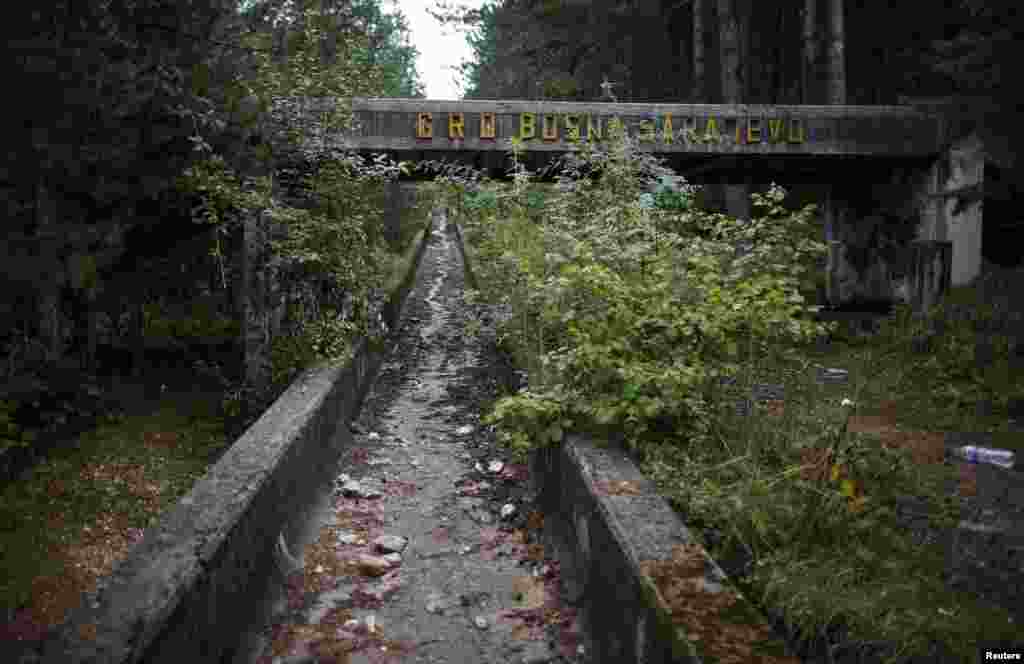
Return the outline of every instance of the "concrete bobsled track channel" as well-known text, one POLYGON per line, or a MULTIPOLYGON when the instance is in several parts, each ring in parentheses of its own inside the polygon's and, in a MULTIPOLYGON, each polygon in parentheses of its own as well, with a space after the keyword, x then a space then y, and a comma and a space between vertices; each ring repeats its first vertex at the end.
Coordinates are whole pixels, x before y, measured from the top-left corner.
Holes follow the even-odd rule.
POLYGON ((334 486, 322 492, 312 516, 277 545, 285 579, 276 597, 273 624, 254 640, 250 662, 401 662, 472 663, 577 661, 583 650, 576 612, 559 604, 556 563, 543 560, 542 549, 527 532, 526 467, 505 462, 479 421, 478 403, 493 394, 497 380, 479 364, 473 341, 464 337, 463 268, 453 231, 439 225, 434 230, 401 319, 399 337, 352 428, 352 441, 339 461, 334 486))
POLYGON ((46 640, 3 659, 21 664, 157 664, 185 662, 227 664, 317 664, 387 662, 458 664, 792 662, 784 646, 742 596, 730 590, 723 573, 624 450, 569 433, 561 445, 534 451, 528 464, 514 464, 479 417, 504 391, 517 389, 519 375, 495 347, 494 336, 502 308, 468 303, 463 286, 474 281, 458 228, 437 208, 404 286, 390 298, 384 315, 393 332, 383 347, 362 342, 348 364, 315 367, 298 378, 120 564, 46 640), (477 334, 466 333, 470 317, 481 323, 477 334))

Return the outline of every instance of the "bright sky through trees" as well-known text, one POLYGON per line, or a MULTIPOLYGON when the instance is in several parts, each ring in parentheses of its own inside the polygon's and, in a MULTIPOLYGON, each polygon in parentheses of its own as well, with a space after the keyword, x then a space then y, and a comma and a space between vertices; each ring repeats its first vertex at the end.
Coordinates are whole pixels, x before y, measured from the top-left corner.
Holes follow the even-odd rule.
MULTIPOLYGON (((443 27, 426 12, 428 8, 435 9, 434 0, 387 0, 384 4, 385 11, 397 6, 408 20, 412 43, 419 52, 417 68, 429 99, 460 99, 461 91, 456 81, 458 67, 462 61, 470 58, 472 52, 462 32, 456 32, 452 26, 443 27)), ((482 6, 484 0, 458 0, 458 4, 476 8, 482 6)))

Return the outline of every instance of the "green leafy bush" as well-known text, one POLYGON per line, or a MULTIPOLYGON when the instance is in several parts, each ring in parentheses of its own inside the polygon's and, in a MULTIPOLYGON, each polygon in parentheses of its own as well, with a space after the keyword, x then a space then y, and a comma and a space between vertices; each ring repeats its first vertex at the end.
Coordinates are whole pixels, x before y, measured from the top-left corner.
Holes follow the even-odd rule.
POLYGON ((271 376, 273 384, 282 384, 292 379, 300 371, 323 359, 331 360, 348 358, 354 341, 361 331, 361 326, 352 321, 343 319, 337 312, 327 308, 317 319, 307 322, 297 334, 282 336, 274 340, 271 352, 272 365, 271 376))
POLYGON ((196 301, 182 307, 171 307, 159 302, 150 302, 143 306, 146 338, 166 340, 171 343, 187 344, 192 341, 206 341, 235 338, 238 334, 238 324, 235 320, 219 314, 208 302, 196 301))
MULTIPOLYGON (((501 436, 518 450, 554 442, 562 421, 574 421, 583 427, 623 428, 629 442, 649 439, 653 432, 666 440, 699 439, 710 429, 710 411, 703 389, 720 374, 735 372, 742 343, 762 350, 807 341, 823 328, 807 320, 799 285, 825 247, 814 239, 813 207, 791 212, 782 205, 785 193, 778 187, 753 198, 757 216, 748 224, 692 208, 691 190, 659 189, 668 209, 640 205, 644 173, 658 173, 659 164, 634 149, 628 136, 622 135, 610 152, 575 166, 601 165, 601 189, 583 180, 559 193, 548 193, 544 223, 532 229, 536 196, 513 194, 519 202, 510 219, 494 218, 492 208, 475 208, 476 221, 466 222, 481 254, 485 282, 495 300, 509 302, 516 312, 506 332, 539 358, 538 385, 500 402, 489 420, 500 424, 501 436), (753 243, 753 251, 738 257, 734 246, 740 242, 753 243), (591 223, 579 223, 588 214, 591 223)), ((519 188, 528 180, 521 173, 519 188)))
MULTIPOLYGON (((811 205, 793 211, 784 205, 785 192, 777 187, 753 196, 753 219, 744 223, 699 209, 690 190, 663 207, 643 185, 658 170, 622 140, 590 160, 590 173, 600 169, 600 183, 579 172, 549 200, 540 224, 532 219, 524 190, 531 186, 529 174, 517 170, 512 192, 495 191, 496 199, 508 202, 507 215, 482 205, 461 219, 484 300, 507 306, 512 314, 499 330, 499 341, 530 374, 529 386, 499 401, 486 419, 519 458, 536 447, 558 444, 568 430, 593 433, 597 440, 623 440, 639 451, 644 470, 694 526, 724 533, 710 548, 713 556, 749 562, 735 580, 749 597, 784 612, 787 621, 805 639, 842 627, 853 647, 869 642, 890 644, 897 656, 927 655, 936 642, 956 654, 973 648, 969 633, 1006 634, 1006 619, 942 589, 942 556, 919 546, 897 524, 893 504, 911 494, 941 507, 930 516, 938 525, 957 522, 958 503, 943 500, 948 471, 914 464, 906 451, 893 449, 832 422, 833 409, 820 404, 811 414, 791 413, 783 424, 769 426, 763 417, 738 418, 724 409, 719 377, 751 377, 762 367, 806 376, 810 367, 801 352, 830 326, 811 322, 814 309, 803 301, 825 250, 811 205)), ((958 359, 944 370, 963 379, 971 375, 967 342, 954 335, 944 342, 958 359)), ((887 365, 887 356, 867 357, 866 366, 887 365)), ((787 386, 786 412, 797 405, 787 386)))

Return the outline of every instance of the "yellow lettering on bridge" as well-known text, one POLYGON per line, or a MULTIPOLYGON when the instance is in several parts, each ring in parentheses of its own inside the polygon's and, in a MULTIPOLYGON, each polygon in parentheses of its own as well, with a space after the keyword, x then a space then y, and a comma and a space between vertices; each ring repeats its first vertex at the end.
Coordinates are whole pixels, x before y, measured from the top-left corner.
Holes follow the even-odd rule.
POLYGON ((712 117, 713 118, 708 118, 703 139, 704 143, 718 142, 721 140, 721 136, 719 132, 716 119, 712 117))
MULTIPOLYGON (((665 113, 660 116, 661 124, 659 129, 657 116, 650 114, 643 116, 635 126, 630 120, 630 126, 639 128, 637 136, 640 141, 656 141, 660 137, 665 146, 679 141, 690 145, 720 143, 723 139, 723 130, 731 135, 735 121, 735 139, 737 144, 784 143, 803 143, 807 141, 807 131, 804 121, 799 118, 771 118, 753 117, 717 118, 682 117, 676 134, 673 113, 665 113)), ((602 128, 602 117, 596 114, 564 113, 542 113, 540 132, 542 140, 549 142, 566 141, 574 144, 582 139, 582 125, 585 114, 587 141, 602 141, 606 130, 609 136, 626 130, 623 120, 616 116, 606 117, 602 128), (558 128, 560 117, 564 127, 564 133, 560 138, 558 128)), ((518 136, 522 141, 538 138, 537 113, 523 111, 519 116, 518 136)), ((464 112, 450 112, 448 116, 448 137, 453 140, 464 139, 466 128, 464 112)), ((431 112, 418 112, 414 131, 417 139, 433 139, 433 118, 431 112)), ((497 139, 497 114, 493 112, 480 112, 480 139, 497 139)))
POLYGON ((672 116, 671 112, 664 115, 663 128, 663 140, 665 144, 671 144, 674 140, 673 131, 672 116))
POLYGON ((481 139, 496 139, 496 131, 495 114, 492 112, 484 112, 480 114, 480 122, 481 126, 480 135, 481 139))
POLYGON ((535 120, 535 113, 525 112, 520 114, 520 127, 519 138, 525 140, 534 138, 536 133, 535 120))
POLYGON ((422 139, 428 139, 432 138, 432 114, 428 112, 422 112, 417 114, 416 137, 422 139))
POLYGON ((746 142, 751 143, 761 143, 761 131, 762 127, 760 118, 748 118, 746 142))
POLYGON ((542 132, 543 140, 548 141, 558 141, 557 120, 557 116, 552 113, 550 114, 544 114, 542 118, 542 132))
POLYGON ((464 117, 462 113, 449 113, 449 139, 464 139, 464 117))

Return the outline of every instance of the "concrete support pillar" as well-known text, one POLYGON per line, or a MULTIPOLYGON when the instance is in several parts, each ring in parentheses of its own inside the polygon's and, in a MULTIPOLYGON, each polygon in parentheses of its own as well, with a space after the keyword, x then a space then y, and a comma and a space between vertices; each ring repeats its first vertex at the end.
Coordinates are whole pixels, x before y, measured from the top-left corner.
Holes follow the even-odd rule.
MULTIPOLYGON (((951 277, 953 285, 969 284, 981 274, 981 265, 983 205, 981 199, 968 204, 959 212, 955 212, 958 200, 951 197, 944 201, 946 217, 949 221, 948 234, 953 246, 952 268, 951 277)), ((947 189, 953 191, 982 185, 984 180, 984 155, 981 142, 976 136, 971 136, 955 144, 950 152, 950 177, 946 184, 947 189)))
POLYGON ((729 184, 724 187, 725 204, 726 210, 728 215, 741 220, 749 220, 751 216, 750 187, 748 184, 729 184))
POLYGON ((958 211, 958 200, 956 194, 982 186, 984 178, 984 152, 980 139, 973 134, 955 142, 931 167, 923 184, 925 190, 921 200, 921 214, 922 220, 917 239, 924 241, 950 242, 952 246, 952 263, 950 273, 952 286, 967 285, 980 275, 983 210, 982 200, 978 200, 967 204, 958 211))
POLYGON ((909 302, 914 312, 923 313, 940 302, 943 295, 948 292, 950 285, 950 270, 952 246, 950 242, 930 241, 920 241, 911 244, 909 273, 907 277, 910 293, 909 302))

